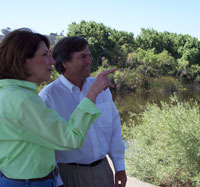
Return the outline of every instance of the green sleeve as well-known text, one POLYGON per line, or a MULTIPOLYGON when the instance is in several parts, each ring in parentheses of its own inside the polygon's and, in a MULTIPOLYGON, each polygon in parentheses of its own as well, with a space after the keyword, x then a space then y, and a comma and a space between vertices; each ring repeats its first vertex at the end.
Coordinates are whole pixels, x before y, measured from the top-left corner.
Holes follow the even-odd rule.
POLYGON ((22 102, 18 112, 18 124, 20 125, 19 129, 21 135, 23 139, 32 143, 47 147, 58 150, 67 150, 80 148, 86 135, 88 130, 93 122, 97 119, 100 114, 100 112, 96 105, 87 98, 84 98, 83 100, 77 107, 71 115, 68 122, 64 119, 60 117, 57 113, 51 109, 47 108, 39 96, 30 96, 22 102))

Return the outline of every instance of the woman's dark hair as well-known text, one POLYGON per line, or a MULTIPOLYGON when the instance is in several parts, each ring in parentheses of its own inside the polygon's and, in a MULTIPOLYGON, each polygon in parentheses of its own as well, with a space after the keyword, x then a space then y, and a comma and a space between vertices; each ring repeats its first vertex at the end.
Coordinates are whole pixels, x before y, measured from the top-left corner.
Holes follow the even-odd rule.
POLYGON ((56 69, 58 73, 62 73, 66 70, 65 69, 62 64, 64 62, 69 61, 67 62, 71 61, 73 53, 76 52, 78 52, 84 49, 85 49, 88 44, 87 40, 81 37, 73 36, 75 37, 66 37, 58 41, 58 42, 55 46, 53 50, 53 57, 55 60, 55 69, 56 69))
POLYGON ((48 48, 51 46, 47 37, 38 33, 34 33, 34 32, 27 28, 22 28, 13 31, 6 35, 4 39, 1 41, 0 46, 0 79, 17 79, 24 80, 29 76, 26 71, 24 67, 25 62, 26 64, 26 59, 29 59, 33 57, 39 46, 40 42, 44 41, 48 48))

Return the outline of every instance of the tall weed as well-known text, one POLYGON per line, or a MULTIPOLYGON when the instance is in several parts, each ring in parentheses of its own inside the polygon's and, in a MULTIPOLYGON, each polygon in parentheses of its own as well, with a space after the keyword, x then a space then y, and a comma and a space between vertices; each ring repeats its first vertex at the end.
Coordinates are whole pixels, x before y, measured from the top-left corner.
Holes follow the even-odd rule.
POLYGON ((165 186, 200 186, 200 128, 200 122, 199 107, 197 102, 179 102, 176 97, 172 97, 170 104, 161 103, 161 107, 155 104, 147 104, 144 111, 137 117, 137 125, 133 120, 131 130, 129 131, 125 124, 122 126, 123 132, 126 132, 126 141, 129 145, 126 154, 126 158, 127 170, 129 174, 142 180, 156 185, 165 186))

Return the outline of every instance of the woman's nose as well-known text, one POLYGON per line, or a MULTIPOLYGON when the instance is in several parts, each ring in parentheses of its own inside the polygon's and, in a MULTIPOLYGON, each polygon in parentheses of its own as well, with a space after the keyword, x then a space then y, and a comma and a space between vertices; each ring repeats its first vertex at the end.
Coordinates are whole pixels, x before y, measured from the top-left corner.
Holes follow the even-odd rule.
POLYGON ((55 65, 55 61, 53 57, 51 55, 50 60, 50 65, 55 65))

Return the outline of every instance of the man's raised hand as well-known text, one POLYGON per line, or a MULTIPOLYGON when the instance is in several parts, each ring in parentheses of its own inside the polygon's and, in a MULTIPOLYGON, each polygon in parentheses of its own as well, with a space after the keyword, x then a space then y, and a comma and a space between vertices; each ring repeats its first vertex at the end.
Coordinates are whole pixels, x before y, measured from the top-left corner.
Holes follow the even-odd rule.
POLYGON ((118 69, 116 68, 112 68, 112 69, 104 71, 99 74, 98 75, 96 79, 91 86, 86 96, 87 97, 95 103, 97 95, 103 90, 107 89, 109 87, 114 87, 114 86, 110 80, 107 76, 108 75, 116 71, 118 69))

